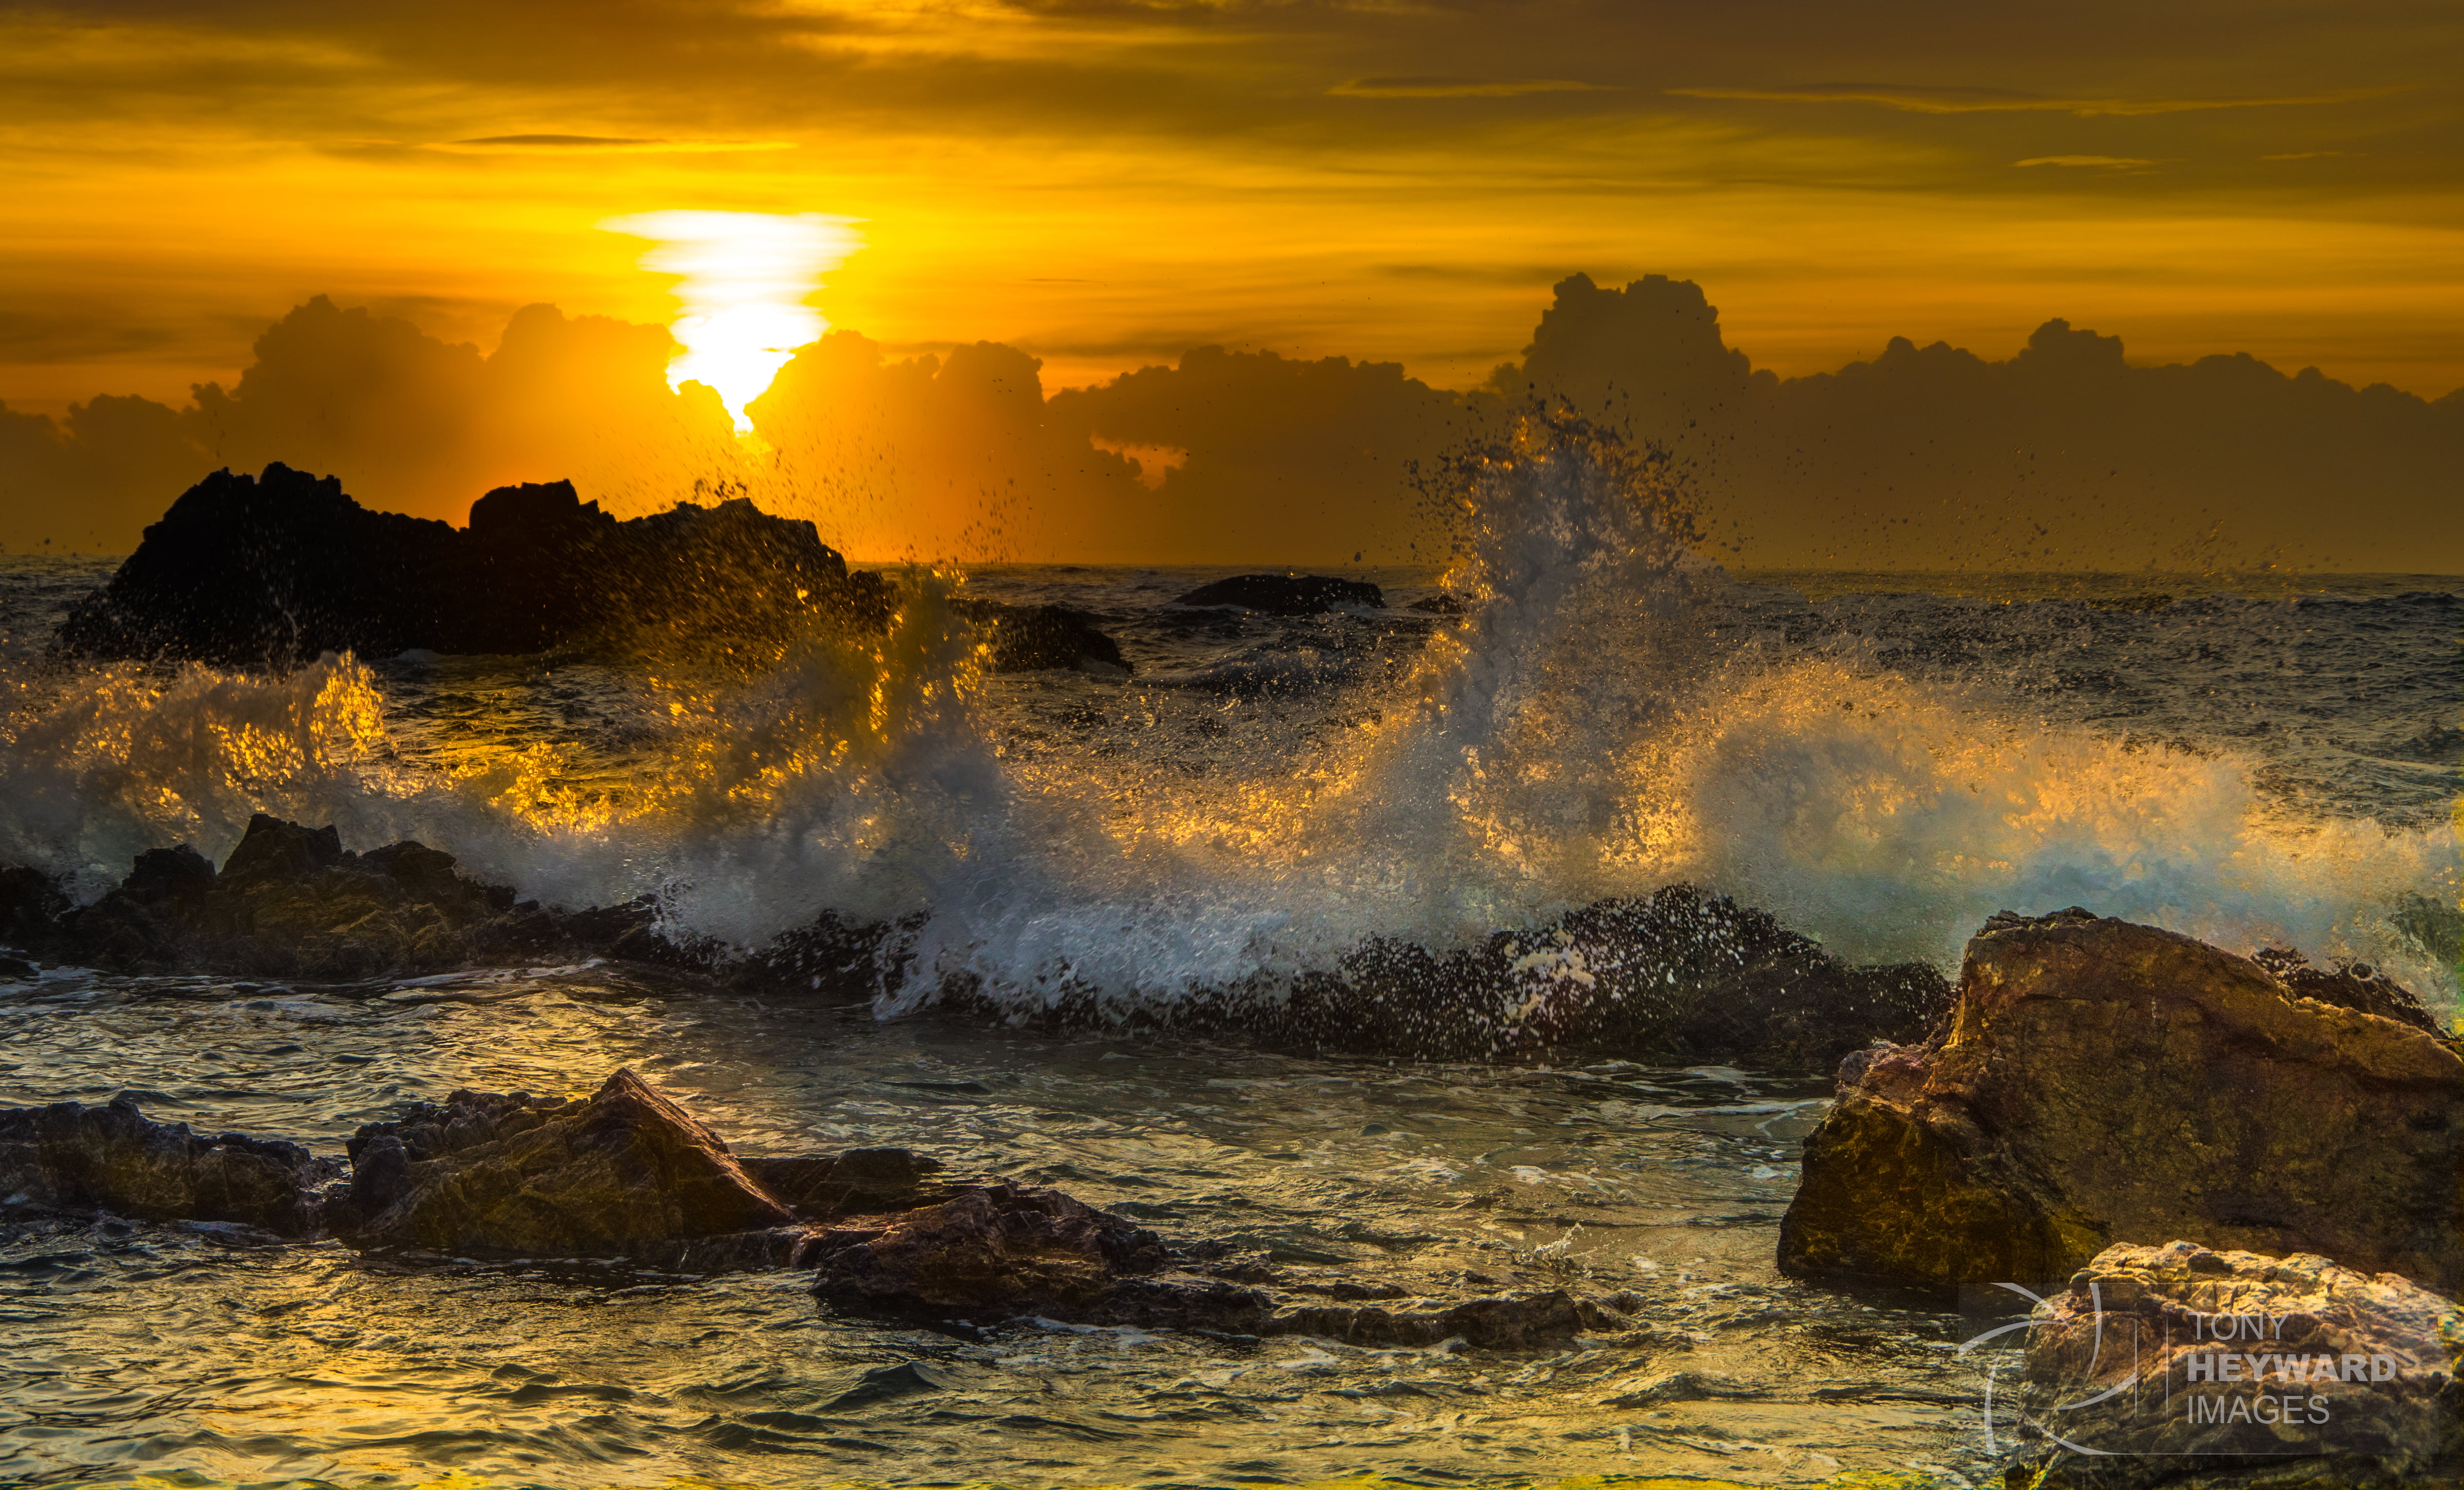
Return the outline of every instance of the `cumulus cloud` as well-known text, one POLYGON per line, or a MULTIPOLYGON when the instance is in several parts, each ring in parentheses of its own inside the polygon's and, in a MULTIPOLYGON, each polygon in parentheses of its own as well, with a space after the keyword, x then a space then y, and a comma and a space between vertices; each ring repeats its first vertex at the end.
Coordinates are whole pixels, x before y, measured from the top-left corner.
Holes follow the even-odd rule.
POLYGON ((2337 104, 2387 97, 2406 90, 2395 87, 2356 88, 2300 95, 2276 95, 2231 98, 2115 98, 2050 97, 1995 89, 1853 84, 1794 87, 1678 87, 1667 91, 1674 96, 1713 99, 1825 103, 1860 103, 1919 114, 2062 113, 2083 118, 2103 116, 2137 117, 2253 108, 2337 104))
POLYGON ((457 521, 490 486, 562 477, 625 514, 740 492, 771 510, 815 519, 827 538, 858 558, 1324 564, 1437 558, 1444 535, 1412 484, 1413 470, 1538 401, 1564 405, 1677 450, 1710 514, 1715 557, 1746 566, 2013 570, 2171 568, 2260 563, 2385 571, 2464 572, 2464 533, 2453 521, 2455 471, 2464 470, 2464 390, 2434 401, 2225 354, 2161 367, 2132 365, 2119 338, 2048 319, 2007 359, 1903 338, 1835 372, 1783 380, 1727 343, 1716 309, 1694 282, 1654 275, 1613 287, 1577 274, 1558 282, 1522 354, 1468 391, 1435 388, 1392 362, 1202 348, 1091 387, 1046 393, 1035 356, 991 340, 904 358, 849 330, 802 347, 749 411, 759 440, 741 441, 710 389, 667 386, 668 333, 534 304, 517 313, 492 352, 429 337, 407 320, 312 299, 264 333, 253 362, 230 388, 207 383, 182 409, 139 398, 93 398, 59 421, 0 408, 0 547, 123 552, 178 492, 212 467, 255 468, 273 460, 337 475, 367 504, 457 521))

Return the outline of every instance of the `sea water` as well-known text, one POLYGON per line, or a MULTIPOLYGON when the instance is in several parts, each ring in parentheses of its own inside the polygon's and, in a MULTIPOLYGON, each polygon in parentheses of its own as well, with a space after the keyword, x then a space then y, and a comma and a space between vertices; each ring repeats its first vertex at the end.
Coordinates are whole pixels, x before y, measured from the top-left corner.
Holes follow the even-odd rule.
POLYGON ((329 658, 281 675, 51 659, 49 630, 109 563, 0 559, 0 862, 33 863, 93 897, 143 849, 185 841, 219 860, 257 810, 339 828, 349 847, 419 837, 480 876, 569 908, 656 895, 668 930, 750 949, 824 912, 908 925, 914 955, 865 1003, 836 1008, 616 966, 497 970, 341 989, 55 970, 0 990, 0 1106, 135 1094, 152 1116, 339 1146, 355 1126, 460 1086, 565 1092, 629 1063, 751 1153, 898 1144, 977 1171, 1057 1185, 1180 1238, 1230 1239, 1328 1282, 1479 1274, 1486 1259, 1544 1260, 1574 1287, 1645 1294, 1650 1339, 1527 1355, 1004 1324, 967 1336, 830 1316, 793 1275, 686 1279, 559 1261, 399 1271, 330 1247, 268 1247, 214 1228, 49 1223, 0 1233, 0 1478, 12 1482, 423 1482, 456 1472, 501 1483, 817 1482, 1245 1483, 1386 1474, 1427 1484, 1679 1473, 1771 1484, 1911 1468, 1948 1483, 1991 1474, 1966 1323, 1927 1300, 1795 1284, 1772 1272, 1775 1231, 1828 1081, 1719 1068, 1466 1067, 950 1022, 934 1006, 952 977, 1021 1012, 1071 997, 1121 1011, 1231 988, 1264 998, 1374 935, 1441 947, 1681 880, 1762 907, 1848 960, 1956 959, 1987 913, 2080 905, 2250 951, 2272 945, 2372 962, 2454 1015, 2464 597, 2440 576, 1728 574, 1691 559, 1630 475, 1558 450, 1475 482, 1450 566, 1358 570, 1388 603, 1288 619, 1171 603, 1231 568, 897 570, 903 605, 887 637, 816 635, 757 658, 652 638, 621 656, 329 658), (1081 608, 1118 641, 1133 670, 993 675, 948 603, 959 596, 1081 608))

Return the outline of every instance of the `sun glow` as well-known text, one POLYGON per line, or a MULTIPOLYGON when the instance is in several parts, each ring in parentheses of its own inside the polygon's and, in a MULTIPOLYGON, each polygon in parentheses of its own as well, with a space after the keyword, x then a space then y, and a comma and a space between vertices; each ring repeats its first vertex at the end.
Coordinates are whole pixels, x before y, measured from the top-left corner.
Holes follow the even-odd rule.
POLYGON ((806 299, 820 287, 820 277, 863 245, 849 219, 814 213, 787 214, 694 210, 669 210, 611 218, 598 225, 605 230, 656 241, 639 263, 652 272, 681 276, 673 291, 683 307, 671 328, 683 349, 668 367, 671 385, 698 381, 717 391, 742 435, 753 428, 744 407, 762 393, 798 347, 818 340, 830 324, 806 299))

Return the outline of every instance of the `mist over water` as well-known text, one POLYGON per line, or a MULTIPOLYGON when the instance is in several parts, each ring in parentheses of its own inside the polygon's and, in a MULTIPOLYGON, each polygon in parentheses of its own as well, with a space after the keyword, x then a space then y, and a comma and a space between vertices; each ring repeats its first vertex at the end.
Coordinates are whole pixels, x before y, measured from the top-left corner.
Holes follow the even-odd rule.
POLYGON ((657 894, 670 929, 750 949, 822 915, 913 922, 914 953, 881 1011, 914 1008, 955 976, 1005 1002, 1173 1000, 1201 989, 1273 989, 1377 935, 1443 948, 1600 899, 1687 881, 1764 908, 1854 961, 1926 958, 1946 966, 1987 913, 2082 906, 2249 950, 2271 944, 2381 963, 2437 1003, 2454 999, 2454 967, 2422 931, 2457 898, 2458 602, 2452 582, 2363 582, 2337 596, 2148 595, 2173 579, 2058 581, 2009 596, 1875 592, 1870 578, 1815 601, 1784 584, 1742 582, 1688 557, 1684 493, 1661 462, 1575 427, 1541 425, 1450 472, 1458 558, 1444 572, 1380 573, 1397 608, 1281 620, 1165 604, 1209 573, 1051 568, 905 574, 904 605, 886 639, 812 635, 759 666, 677 653, 628 659, 332 658, 284 678, 41 664, 44 618, 99 574, 30 560, 7 570, 8 750, 0 768, 0 859, 38 864, 99 895, 142 849, 184 841, 219 859, 256 810, 339 826, 350 845, 417 837, 544 901, 577 907, 657 894), (1060 673, 991 678, 948 603, 958 593, 1079 604, 1120 638, 1139 671, 1126 683, 1060 673), (1462 617, 1399 608, 1439 593, 1463 603, 1462 617))

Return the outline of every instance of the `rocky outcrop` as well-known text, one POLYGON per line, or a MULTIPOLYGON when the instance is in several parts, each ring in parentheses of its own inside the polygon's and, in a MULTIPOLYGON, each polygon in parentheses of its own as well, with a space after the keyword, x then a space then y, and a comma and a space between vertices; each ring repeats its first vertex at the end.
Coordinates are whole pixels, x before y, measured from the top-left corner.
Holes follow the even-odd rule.
POLYGON ((1215 581, 1177 598, 1171 604, 1189 607, 1219 607, 1251 609, 1283 617, 1325 613, 1340 605, 1384 608, 1383 591, 1376 584, 1330 577, 1250 574, 1215 581))
POLYGON ((315 1158, 298 1144, 230 1134, 193 1134, 185 1124, 165 1125, 144 1118, 135 1102, 123 1096, 101 1107, 67 1102, 35 1108, 0 1109, 0 1207, 72 1213, 98 1212, 133 1219, 238 1223, 295 1238, 312 1236, 323 1225, 321 1189, 341 1176, 340 1164, 315 1158))
POLYGON ((2024 1377, 2006 1384, 1999 1399, 2024 1422, 2029 1444, 2012 1479, 2043 1490, 2124 1490, 2186 1482, 2359 1487, 2453 1483, 2464 1450, 2464 1316, 2453 1304, 2391 1274, 2366 1275, 2315 1256, 2272 1257, 2179 1242, 2108 1247, 2034 1312, 2027 1336, 2024 1377))
POLYGON ((1050 604, 1022 606, 988 601, 961 599, 952 603, 955 612, 988 632, 991 648, 990 670, 1000 673, 1065 669, 1103 673, 1113 669, 1126 676, 1133 670, 1114 640, 1096 628, 1091 613, 1050 604))
POLYGON ((678 1242, 790 1226, 791 1210, 745 1172, 723 1141, 628 1070, 618 1070, 588 1099, 551 1101, 526 1095, 456 1091, 443 1104, 416 1104, 398 1121, 363 1127, 347 1144, 353 1172, 344 1230, 357 1243, 471 1255, 672 1257, 678 1242))
MULTIPOLYGON (((1711 1061, 1786 1069, 1829 1070, 1845 1055, 1877 1040, 1920 1040, 1948 1011, 1951 991, 1939 973, 1923 963, 1859 968, 1839 961, 1766 913, 1678 885, 1644 899, 1603 900, 1535 928, 1495 933, 1472 947, 1440 954, 1401 941, 1371 941, 1329 973, 1305 976, 1281 998, 1201 992, 1127 1016, 1131 1021, 1306 1051, 1441 1060, 1546 1059, 1582 1052, 1681 1064, 1711 1061)), ((1052 1026, 1118 1024, 1125 1017, 1116 1006, 1063 997, 1027 1014, 950 987, 944 1003, 992 1018, 1038 1019, 1052 1026)), ((826 970, 848 969, 868 980, 895 960, 877 953, 853 955, 837 941, 777 951, 776 975, 790 981, 810 967, 826 986, 826 970)))
POLYGON ((209 1138, 144 1120, 129 1103, 0 1111, 0 1207, 159 1220, 237 1222, 301 1238, 329 1234, 397 1260, 598 1258, 687 1271, 811 1268, 816 1295, 841 1310, 979 1328, 1018 1318, 1249 1335, 1305 1335, 1370 1346, 1561 1347, 1581 1333, 1635 1332, 1641 1296, 1578 1297, 1547 1279, 1506 1292, 1486 1274, 1371 1282, 1283 1268, 1217 1241, 1173 1246, 1154 1232, 1054 1190, 945 1176, 935 1160, 897 1149, 862 1149, 832 1155, 737 1157, 724 1141, 629 1070, 618 1070, 590 1097, 562 1100, 463 1090, 360 1129, 348 1142, 348 1172, 290 1143, 226 1134, 209 1138))
POLYGON ((1859 1053, 1841 1065, 1839 1101, 1806 1143, 1802 1184, 1782 1224, 1779 1265, 1794 1276, 1846 1276, 1925 1285, 2064 1279, 2112 1244, 2181 1240, 2275 1255, 2312 1253, 2367 1272, 2394 1272, 2448 1293, 2464 1283, 2464 1248, 2457 1232, 2464 1142, 2464 1063, 2449 1042, 2409 1022, 2301 997, 2258 963, 2174 933, 2072 910, 2038 919, 1997 915, 1969 945, 1952 1018, 1925 1043, 1859 1053))
POLYGON ((285 666, 335 650, 385 656, 413 648, 464 653, 527 653, 553 647, 622 647, 684 641, 699 648, 773 641, 818 618, 877 628, 888 613, 887 588, 875 576, 852 575, 809 522, 768 516, 741 497, 623 521, 580 499, 568 482, 499 488, 475 501, 467 528, 361 508, 332 476, 319 479, 275 463, 255 478, 221 471, 177 499, 104 588, 74 608, 56 637, 60 648, 84 655, 196 660, 236 666, 285 666))
POLYGON ((681 966, 706 966, 706 952, 667 942, 650 929, 656 909, 648 901, 579 911, 551 910, 459 874, 452 856, 408 840, 358 853, 345 850, 334 826, 311 829, 259 813, 220 870, 187 844, 142 853, 120 887, 90 906, 75 908, 50 880, 30 869, 0 870, 0 916, 7 916, 7 944, 52 959, 124 973, 213 972, 335 982, 446 971, 480 962, 567 960, 593 954, 681 966))

